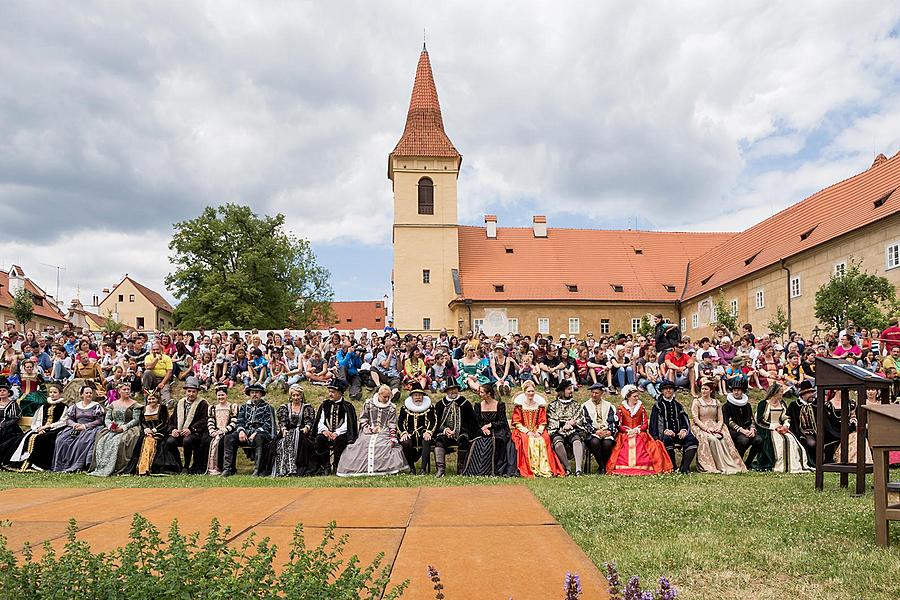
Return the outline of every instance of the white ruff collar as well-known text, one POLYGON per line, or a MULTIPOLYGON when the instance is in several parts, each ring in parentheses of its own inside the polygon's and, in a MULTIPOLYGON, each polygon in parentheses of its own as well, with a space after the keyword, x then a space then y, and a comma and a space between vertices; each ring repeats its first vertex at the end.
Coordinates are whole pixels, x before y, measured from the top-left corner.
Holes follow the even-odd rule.
POLYGON ((375 407, 383 409, 389 407, 391 404, 390 400, 385 403, 379 402, 377 394, 369 400, 375 407))
MULTIPOLYGON (((524 393, 521 393, 516 396, 514 400, 514 404, 524 407, 526 396, 524 393)), ((534 399, 538 406, 546 406, 546 401, 543 396, 536 393, 535 392, 534 399)))
POLYGON ((639 400, 633 407, 629 406, 627 402, 623 402, 623 407, 626 408, 633 418, 639 410, 643 405, 639 400))
POLYGON ((747 395, 743 395, 740 399, 735 398, 730 392, 726 398, 729 403, 736 406, 745 406, 748 402, 749 397, 747 395))
POLYGON ((425 395, 422 404, 417 405, 412 402, 411 397, 407 397, 404 403, 404 405, 409 412, 416 413, 421 413, 427 411, 431 406, 431 398, 425 395))

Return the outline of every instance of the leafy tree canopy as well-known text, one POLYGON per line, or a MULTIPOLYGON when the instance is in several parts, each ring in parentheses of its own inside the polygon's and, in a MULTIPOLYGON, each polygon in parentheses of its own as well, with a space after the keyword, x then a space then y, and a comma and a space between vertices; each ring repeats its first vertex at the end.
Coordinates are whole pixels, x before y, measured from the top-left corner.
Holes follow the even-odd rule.
POLYGON ((330 273, 318 264, 308 241, 284 232, 284 215, 258 217, 248 206, 228 204, 215 208, 208 206, 198 218, 174 224, 175 233, 169 245, 174 272, 167 275, 166 284, 180 301, 174 315, 177 326, 188 328, 206 327, 271 329, 285 327, 308 328, 321 319, 329 319, 333 292, 329 283, 330 273))
POLYGON ((25 324, 32 320, 34 316, 34 296, 24 285, 13 294, 13 302, 10 310, 18 323, 22 325, 24 330, 25 324))
POLYGON ((844 328, 848 320, 852 320, 857 327, 872 329, 884 329, 891 312, 897 308, 897 296, 895 287, 887 278, 867 273, 861 269, 861 261, 851 258, 843 275, 834 275, 815 293, 815 316, 823 324, 838 331, 844 328))

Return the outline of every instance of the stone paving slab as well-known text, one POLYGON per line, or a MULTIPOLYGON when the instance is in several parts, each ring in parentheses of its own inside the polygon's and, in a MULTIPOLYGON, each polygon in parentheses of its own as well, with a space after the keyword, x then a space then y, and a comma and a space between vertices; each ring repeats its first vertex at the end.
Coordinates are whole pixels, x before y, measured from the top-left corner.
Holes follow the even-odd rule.
POLYGON ((308 548, 320 543, 324 526, 334 520, 338 526, 337 535, 349 534, 344 558, 357 554, 364 565, 382 551, 385 555, 383 566, 392 566, 392 581, 412 580, 404 599, 434 598, 425 568, 431 564, 440 570, 448 598, 503 598, 552 600, 561 597, 564 577, 568 570, 581 575, 585 600, 605 597, 605 578, 524 485, 418 488, 124 488, 103 490, 81 489, 16 489, 0 491, 0 516, 11 520, 11 526, 3 531, 10 549, 19 553, 26 540, 36 546, 47 539, 55 549, 63 548, 68 518, 75 517, 79 525, 78 538, 89 543, 94 551, 109 551, 126 543, 133 515, 137 511, 152 522, 164 537, 173 518, 177 518, 182 533, 207 531, 212 516, 231 527, 230 544, 240 544, 252 530, 259 540, 267 536, 279 549, 279 562, 286 560, 295 525, 302 521, 308 548))

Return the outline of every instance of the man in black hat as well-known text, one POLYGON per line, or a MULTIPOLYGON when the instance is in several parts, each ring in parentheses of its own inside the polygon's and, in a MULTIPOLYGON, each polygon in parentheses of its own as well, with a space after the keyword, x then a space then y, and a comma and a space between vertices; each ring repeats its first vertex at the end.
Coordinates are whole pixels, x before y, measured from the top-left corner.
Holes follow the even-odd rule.
POLYGON ((584 427, 584 418, 580 407, 573 399, 574 387, 571 381, 563 380, 556 386, 557 399, 550 403, 547 409, 547 431, 550 437, 555 453, 566 470, 567 475, 571 473, 568 452, 571 451, 575 462, 575 476, 581 476, 584 454, 584 439, 586 431, 584 427))
POLYGON ((581 407, 585 426, 588 433, 586 443, 588 449, 598 463, 600 474, 606 474, 606 466, 615 444, 615 437, 618 431, 618 418, 615 406, 605 398, 607 390, 603 384, 595 383, 589 387, 590 397, 581 407))
POLYGON ((798 398, 787 407, 786 411, 790 424, 790 430, 804 447, 806 451, 809 466, 815 467, 817 426, 816 419, 816 387, 812 379, 804 379, 797 387, 798 398))
POLYGON ((327 386, 329 396, 320 406, 316 416, 317 432, 315 443, 316 452, 323 472, 330 470, 331 475, 336 472, 340 457, 347 445, 356 441, 358 431, 356 409, 342 398, 346 383, 338 379, 327 386), (333 461, 329 462, 329 452, 333 452, 333 461))
POLYGON ((170 433, 165 442, 164 452, 166 453, 164 471, 200 474, 206 471, 207 457, 203 451, 207 435, 208 406, 205 400, 198 398, 199 383, 196 377, 188 376, 184 383, 185 396, 177 402, 169 420, 170 433), (179 447, 183 448, 184 458, 182 463, 179 447))
POLYGON ((435 410, 437 423, 435 441, 436 477, 443 477, 445 473, 446 461, 446 454, 458 450, 457 465, 458 473, 461 466, 465 464, 468 448, 477 426, 473 407, 467 399, 459 394, 459 386, 451 377, 448 381, 444 398, 436 405, 435 410))
POLYGON ((238 409, 235 431, 227 435, 225 440, 223 476, 235 475, 235 453, 238 445, 251 450, 255 462, 253 476, 264 476, 268 474, 268 448, 271 441, 275 438, 276 428, 274 408, 265 400, 265 387, 255 382, 245 389, 245 394, 249 395, 249 400, 238 409))
POLYGON ((737 377, 728 380, 730 391, 726 397, 726 403, 722 406, 723 420, 728 429, 734 444, 748 469, 752 467, 754 460, 764 445, 764 440, 757 432, 752 409, 749 404, 749 398, 745 392, 741 378, 737 377))
POLYGON ((660 385, 661 394, 655 402, 651 412, 649 428, 652 437, 663 442, 674 469, 676 465, 675 448, 680 447, 682 451, 682 459, 680 471, 685 474, 690 473, 690 467, 696 454, 699 443, 696 437, 692 435, 688 416, 682 405, 675 398, 676 385, 674 381, 664 380, 660 385))
POLYGON ((415 464, 421 457, 421 468, 418 474, 424 474, 429 470, 430 462, 431 446, 437 424, 435 410, 429 397, 425 393, 418 382, 413 382, 411 391, 404 404, 399 410, 398 423, 399 441, 410 468, 411 473, 416 473, 415 464))

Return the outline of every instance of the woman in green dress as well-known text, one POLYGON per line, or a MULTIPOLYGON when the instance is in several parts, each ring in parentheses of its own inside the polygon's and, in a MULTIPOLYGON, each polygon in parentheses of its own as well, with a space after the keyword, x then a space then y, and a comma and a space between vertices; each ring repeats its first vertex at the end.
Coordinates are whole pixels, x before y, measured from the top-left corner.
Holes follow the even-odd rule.
POLYGON ((810 471, 805 450, 790 429, 790 422, 782 398, 785 389, 780 382, 775 382, 768 388, 766 396, 758 405, 756 413, 757 433, 763 440, 762 448, 756 460, 757 467, 761 470, 768 470, 785 473, 802 473, 810 471))
POLYGON ((457 362, 457 366, 459 374, 457 380, 460 390, 472 389, 473 391, 477 392, 480 386, 490 382, 490 378, 483 374, 489 365, 487 359, 477 356, 475 347, 469 346, 466 350, 464 357, 457 362))
POLYGON ((101 477, 124 473, 125 467, 129 465, 142 434, 141 423, 142 407, 131 396, 130 384, 123 382, 118 387, 119 398, 107 408, 104 427, 97 432, 94 446, 93 469, 88 474, 101 477))

